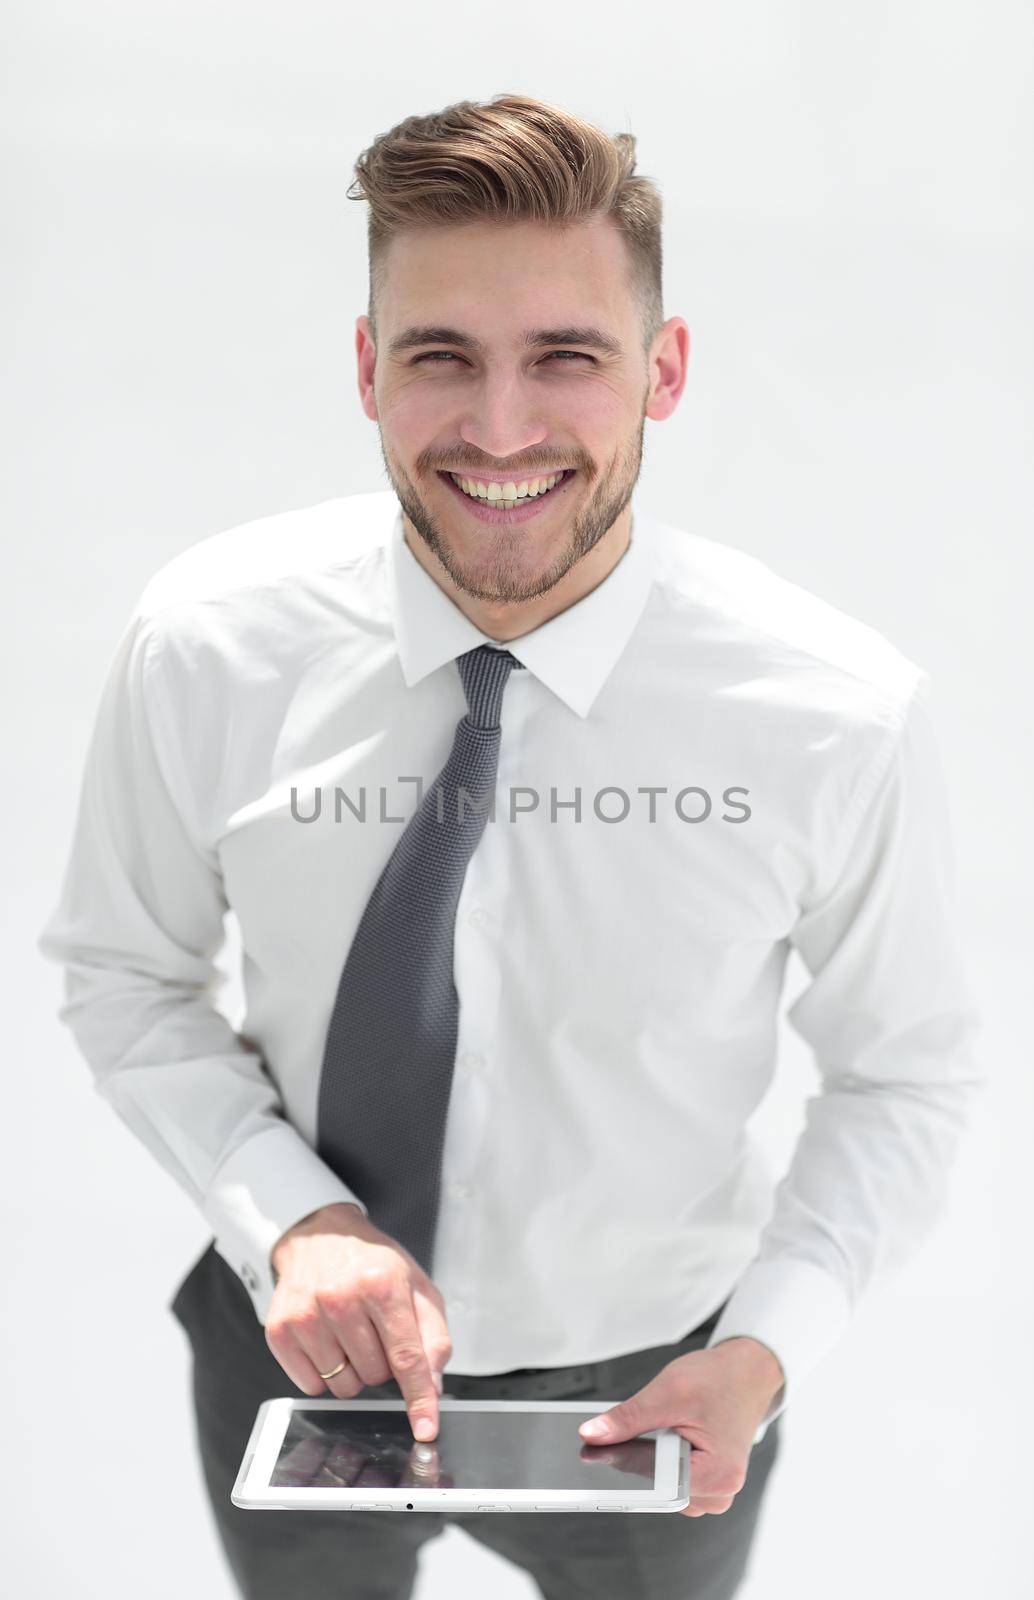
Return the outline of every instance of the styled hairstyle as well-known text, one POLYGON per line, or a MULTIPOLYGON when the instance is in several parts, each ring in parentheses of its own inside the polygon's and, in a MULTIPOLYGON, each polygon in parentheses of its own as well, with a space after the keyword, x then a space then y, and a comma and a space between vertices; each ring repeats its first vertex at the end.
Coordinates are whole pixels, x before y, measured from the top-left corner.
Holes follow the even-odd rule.
POLYGON ((383 279, 383 264, 389 241, 407 228, 489 221, 495 223, 532 220, 561 226, 610 216, 625 239, 629 257, 629 284, 639 304, 645 354, 663 323, 662 286, 661 195, 650 178, 634 175, 636 140, 629 132, 609 135, 570 112, 531 97, 505 93, 486 103, 461 101, 433 114, 409 116, 381 136, 358 158, 347 198, 368 201, 369 323, 376 343, 376 308, 383 279))

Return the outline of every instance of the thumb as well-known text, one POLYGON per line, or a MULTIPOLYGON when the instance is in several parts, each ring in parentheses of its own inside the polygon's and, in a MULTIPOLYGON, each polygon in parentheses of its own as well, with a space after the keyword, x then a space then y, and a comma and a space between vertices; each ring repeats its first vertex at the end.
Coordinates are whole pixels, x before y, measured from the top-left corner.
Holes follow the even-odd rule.
POLYGON ((652 1380, 643 1389, 604 1413, 581 1424, 578 1431, 590 1442, 622 1442, 655 1428, 667 1426, 671 1419, 663 1413, 671 1407, 664 1408, 663 1387, 652 1380))

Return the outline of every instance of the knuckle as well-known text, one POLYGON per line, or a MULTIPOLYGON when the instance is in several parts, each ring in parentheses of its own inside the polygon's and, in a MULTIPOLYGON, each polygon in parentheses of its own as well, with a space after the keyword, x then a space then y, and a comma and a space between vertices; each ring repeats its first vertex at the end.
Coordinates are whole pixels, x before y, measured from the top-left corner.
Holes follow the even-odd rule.
POLYGON ((279 1351, 285 1346, 285 1324, 278 1318, 276 1321, 270 1320, 266 1323, 264 1332, 267 1345, 275 1356, 279 1351))
POLYGON ((314 1305, 307 1305, 296 1310, 290 1320, 289 1326, 294 1334, 304 1340, 321 1326, 322 1318, 318 1307, 314 1305))
POLYGON ((407 1374, 419 1371, 425 1363, 425 1356, 421 1346, 409 1343, 402 1343, 393 1347, 391 1354, 391 1359, 394 1370, 407 1374))
POLYGON ((292 1313, 285 1313, 267 1323, 265 1329, 266 1342, 276 1355, 289 1353, 292 1349, 295 1341, 293 1336, 298 1332, 300 1325, 298 1317, 292 1313))
POLYGON ((381 1304, 392 1299, 395 1293, 396 1284, 394 1272, 387 1266, 379 1264, 370 1264, 363 1267, 359 1273, 358 1282, 364 1297, 375 1303, 381 1304))
POLYGON ((354 1295, 348 1287, 335 1286, 330 1288, 320 1290, 318 1294, 318 1303, 319 1311, 323 1316, 339 1321, 348 1316, 354 1305, 354 1295))
POLYGON ((746 1476, 745 1466, 742 1462, 734 1460, 722 1463, 712 1478, 712 1493, 723 1498, 734 1496, 743 1486, 746 1476))
POLYGON ((429 1340, 429 1353, 435 1366, 444 1367, 453 1356, 453 1343, 448 1337, 429 1340))

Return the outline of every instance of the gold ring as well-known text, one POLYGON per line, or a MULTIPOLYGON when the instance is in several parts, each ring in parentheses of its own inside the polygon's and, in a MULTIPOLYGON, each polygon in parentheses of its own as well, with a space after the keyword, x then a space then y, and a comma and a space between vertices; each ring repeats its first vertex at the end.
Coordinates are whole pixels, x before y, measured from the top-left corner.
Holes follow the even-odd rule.
POLYGON ((337 1375, 343 1371, 348 1364, 347 1360, 343 1360, 336 1366, 328 1372, 319 1374, 321 1378, 325 1381, 337 1375))

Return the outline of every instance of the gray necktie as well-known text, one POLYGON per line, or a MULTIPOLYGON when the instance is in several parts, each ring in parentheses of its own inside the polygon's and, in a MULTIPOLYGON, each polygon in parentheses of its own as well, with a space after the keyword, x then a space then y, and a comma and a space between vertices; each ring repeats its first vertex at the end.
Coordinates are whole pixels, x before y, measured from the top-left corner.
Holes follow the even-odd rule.
POLYGON ((374 1224, 401 1243, 430 1275, 438 1205, 443 1145, 457 1041, 459 1005, 453 978, 454 929, 458 901, 468 863, 484 830, 497 775, 502 697, 511 669, 523 667, 510 652, 482 644, 456 659, 469 709, 458 723, 450 756, 403 831, 371 895, 347 955, 330 1020, 323 1060, 318 1107, 317 1153, 363 1201, 374 1224))

